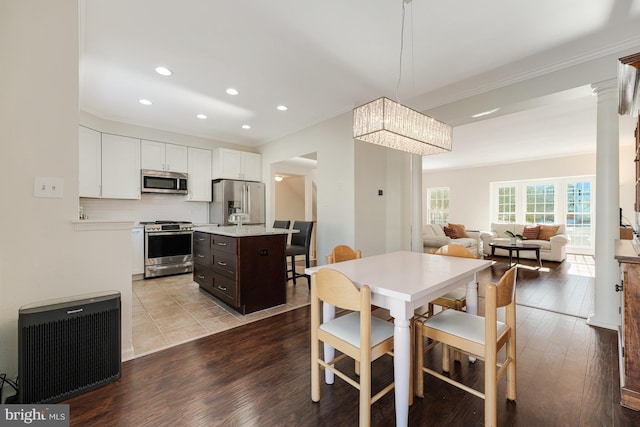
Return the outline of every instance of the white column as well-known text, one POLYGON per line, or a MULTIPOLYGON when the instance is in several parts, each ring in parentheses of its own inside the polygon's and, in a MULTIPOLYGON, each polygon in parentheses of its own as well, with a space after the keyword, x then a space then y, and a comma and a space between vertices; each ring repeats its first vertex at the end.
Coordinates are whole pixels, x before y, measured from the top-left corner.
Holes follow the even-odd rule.
POLYGON ((593 94, 598 97, 597 106, 597 157, 596 166, 595 273, 594 311, 588 316, 587 324, 617 330, 620 318, 618 312, 620 297, 615 291, 615 286, 619 280, 619 271, 618 262, 614 259, 615 251, 615 240, 619 238, 619 123, 617 110, 618 106, 618 87, 616 78, 592 84, 593 94))
POLYGON ((423 243, 422 230, 423 226, 422 211, 422 156, 417 154, 411 154, 411 161, 412 205, 412 216, 411 239, 411 250, 415 252, 423 252, 423 243))

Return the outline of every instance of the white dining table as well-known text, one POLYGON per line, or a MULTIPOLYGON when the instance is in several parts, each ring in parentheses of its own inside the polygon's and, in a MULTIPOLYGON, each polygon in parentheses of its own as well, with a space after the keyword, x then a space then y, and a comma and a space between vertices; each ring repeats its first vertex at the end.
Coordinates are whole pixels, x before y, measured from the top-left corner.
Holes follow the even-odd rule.
MULTIPOLYGON (((388 309, 394 320, 394 370, 396 417, 396 427, 407 426, 410 400, 411 352, 411 342, 410 323, 416 309, 444 294, 466 284, 467 302, 467 311, 477 314, 477 272, 489 267, 493 261, 403 251, 389 253, 305 269, 305 273, 310 275, 321 268, 332 268, 343 273, 358 286, 366 284, 371 287, 371 304, 388 309)), ((335 307, 324 303, 323 308, 323 321, 331 319, 335 316, 335 307)), ((324 356, 326 360, 333 360, 334 352, 332 347, 325 345, 324 356)), ((334 378, 333 373, 326 369, 325 382, 332 385, 334 378)))

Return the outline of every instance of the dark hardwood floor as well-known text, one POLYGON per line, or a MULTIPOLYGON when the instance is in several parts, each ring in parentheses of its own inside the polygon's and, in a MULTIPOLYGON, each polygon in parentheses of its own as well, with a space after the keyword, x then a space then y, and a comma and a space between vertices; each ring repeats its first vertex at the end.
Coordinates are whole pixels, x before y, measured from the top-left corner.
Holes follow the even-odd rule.
MULTIPOLYGON (((517 304, 572 315, 586 319, 593 309, 595 266, 594 256, 585 255, 569 254, 563 263, 543 261, 543 267, 538 270, 536 260, 520 259, 517 287, 517 304)), ((497 281, 508 268, 508 257, 494 257, 495 265, 480 274, 480 282, 490 280, 497 281)))
MULTIPOLYGON (((298 309, 154 353, 123 363, 122 379, 101 388, 70 399, 72 426, 329 426, 358 425, 358 392, 338 378, 333 386, 322 384, 320 403, 313 403, 310 398, 310 378, 309 307, 298 309)), ((500 426, 640 426, 640 413, 620 406, 617 336, 615 332, 587 326, 584 319, 519 304, 517 308, 518 326, 517 401, 506 401, 504 379, 499 386, 498 420, 500 426)), ((483 425, 483 401, 432 377, 425 376, 425 398, 416 398, 410 410, 409 425, 470 426, 483 425)), ((525 288, 536 284, 528 275, 535 274, 544 286, 576 280, 561 266, 537 273, 520 269, 517 299, 524 299, 525 288)), ((390 393, 372 406, 372 426, 395 426, 394 393, 390 393)), ((483 362, 455 364, 452 375, 476 387, 483 382, 483 362)), ((392 358, 385 356, 374 363, 374 392, 392 379, 392 358)), ((506 264, 496 263, 480 281, 498 278, 506 264)), ((437 367, 440 362, 438 349, 425 358, 427 364, 437 367)))

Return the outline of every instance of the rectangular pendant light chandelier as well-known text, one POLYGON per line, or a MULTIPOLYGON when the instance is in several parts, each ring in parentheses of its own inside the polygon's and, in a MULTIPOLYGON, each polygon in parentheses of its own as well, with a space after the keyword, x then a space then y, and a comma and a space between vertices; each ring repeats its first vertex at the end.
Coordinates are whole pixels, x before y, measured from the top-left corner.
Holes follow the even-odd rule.
POLYGON ((359 140, 420 155, 428 155, 440 153, 452 150, 452 127, 446 124, 391 100, 386 97, 382 97, 358 107, 353 110, 353 137, 359 140))

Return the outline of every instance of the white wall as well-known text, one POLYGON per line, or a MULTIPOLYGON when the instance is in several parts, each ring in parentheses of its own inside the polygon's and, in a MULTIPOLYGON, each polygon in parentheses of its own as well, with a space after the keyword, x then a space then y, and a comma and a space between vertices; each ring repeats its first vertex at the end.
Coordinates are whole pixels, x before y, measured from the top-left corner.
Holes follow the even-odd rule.
MULTIPOLYGON (((438 187, 445 186, 450 188, 450 220, 454 223, 462 223, 469 229, 487 229, 491 224, 490 189, 490 183, 494 182, 570 176, 595 175, 596 171, 596 154, 583 155, 483 167, 436 172, 423 174, 423 206, 424 220, 426 224, 426 189, 430 187, 438 187)), ((631 220, 634 196, 633 183, 634 166, 633 159, 633 147, 623 146, 620 149, 620 174, 621 178, 620 199, 623 212, 630 212, 626 216, 631 220)))
POLYGON ((454 223, 462 223, 469 229, 487 230, 491 223, 490 212, 490 183, 495 182, 567 176, 595 175, 595 154, 579 156, 558 158, 473 168, 430 173, 423 173, 423 216, 426 224, 426 189, 430 187, 450 187, 450 221, 454 223))
POLYGON ((386 177, 387 173, 386 155, 388 150, 384 147, 363 142, 355 141, 355 201, 354 206, 355 212, 356 248, 361 250, 364 256, 386 253, 387 236, 386 232, 387 216, 386 204, 390 197, 390 191, 387 187, 386 177), (378 195, 378 191, 382 191, 383 195, 378 195))
POLYGON ((72 223, 78 216, 78 7, 76 1, 58 2, 25 0, 21 1, 0 2, 0 51, 2 55, 0 74, 0 129, 2 140, 0 145, 2 190, 1 222, 4 226, 0 246, 0 371, 14 377, 17 373, 17 330, 18 308, 26 304, 51 299, 114 289, 122 293, 122 344, 125 354, 131 350, 131 235, 129 230, 111 231, 74 231, 72 223), (33 193, 35 176, 63 178, 63 198, 34 198, 33 193))
POLYGON ((299 132, 260 147, 263 158, 263 178, 267 185, 267 224, 275 219, 275 197, 272 164, 309 153, 317 153, 316 185, 317 191, 317 259, 321 263, 336 245, 344 244, 357 248, 370 255, 403 248, 408 250, 410 246, 410 210, 405 208, 409 205, 409 154, 359 142, 357 150, 352 135, 352 113, 348 112, 299 132), (377 192, 380 188, 384 190, 384 196, 378 199, 377 192))
POLYGON ((410 155, 403 152, 364 142, 355 141, 355 203, 356 247, 362 251, 364 255, 373 255, 400 250, 410 250, 411 211, 410 206, 410 155), (383 194, 378 195, 380 189, 383 194))
POLYGON ((355 245, 354 196, 354 144, 351 134, 352 130, 351 113, 342 115, 265 145, 259 147, 263 157, 263 180, 266 184, 267 208, 267 224, 271 223, 275 218, 275 183, 271 176, 271 164, 309 153, 317 152, 317 252, 318 260, 322 261, 335 245, 342 244, 355 245))
POLYGON ((290 220, 292 224, 297 220, 305 220, 305 176, 294 176, 285 178, 282 182, 274 182, 274 186, 276 195, 275 212, 275 219, 282 220, 290 220))

